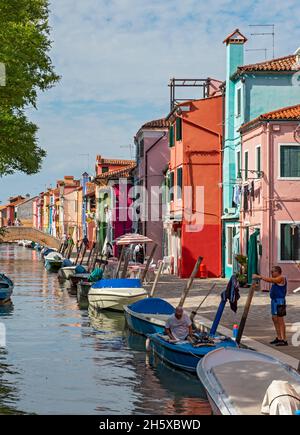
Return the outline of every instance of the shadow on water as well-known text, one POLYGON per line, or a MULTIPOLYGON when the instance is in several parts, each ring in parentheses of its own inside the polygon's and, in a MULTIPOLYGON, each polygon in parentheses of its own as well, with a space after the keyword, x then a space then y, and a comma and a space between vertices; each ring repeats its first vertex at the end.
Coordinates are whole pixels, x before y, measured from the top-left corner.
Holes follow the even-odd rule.
POLYGON ((57 276, 46 272, 37 252, 11 245, 1 245, 0 250, 0 271, 10 276, 16 282, 11 307, 0 307, 0 322, 4 323, 7 331, 7 345, 5 349, 0 349, 0 413, 13 414, 21 413, 54 414, 210 414, 210 410, 202 388, 196 377, 173 370, 159 361, 153 360, 145 351, 145 339, 132 334, 126 330, 124 317, 122 313, 88 311, 79 309, 76 298, 70 296, 65 286, 58 283, 57 276))

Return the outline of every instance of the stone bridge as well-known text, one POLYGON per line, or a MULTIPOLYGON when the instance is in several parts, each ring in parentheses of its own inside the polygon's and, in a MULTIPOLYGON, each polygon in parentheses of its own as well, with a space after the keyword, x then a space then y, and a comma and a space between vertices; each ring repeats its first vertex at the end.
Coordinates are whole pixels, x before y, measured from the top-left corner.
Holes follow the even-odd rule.
POLYGON ((58 249, 60 245, 60 240, 52 236, 34 228, 20 227, 6 227, 4 230, 4 234, 0 236, 0 243, 14 242, 21 240, 29 240, 53 248, 58 249))

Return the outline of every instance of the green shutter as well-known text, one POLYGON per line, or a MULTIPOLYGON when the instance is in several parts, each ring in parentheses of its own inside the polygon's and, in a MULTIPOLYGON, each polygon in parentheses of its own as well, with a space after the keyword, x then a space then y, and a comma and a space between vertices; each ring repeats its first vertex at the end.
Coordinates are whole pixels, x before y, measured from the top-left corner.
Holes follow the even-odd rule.
POLYGON ((176 139, 177 141, 181 141, 182 139, 182 120, 181 118, 177 118, 176 121, 176 139))
POLYGON ((244 156, 245 158, 245 180, 249 179, 248 178, 248 171, 249 167, 248 169, 249 156, 248 151, 246 151, 244 156))
POLYGON ((174 126, 172 126, 174 125, 170 126, 169 133, 169 147, 173 147, 174 145, 174 126))
POLYGON ((182 197, 182 180, 183 182, 182 175, 182 168, 178 168, 177 171, 177 199, 181 199, 182 197))
POLYGON ((300 146, 291 146, 285 145, 280 147, 280 176, 290 178, 300 178, 300 146))

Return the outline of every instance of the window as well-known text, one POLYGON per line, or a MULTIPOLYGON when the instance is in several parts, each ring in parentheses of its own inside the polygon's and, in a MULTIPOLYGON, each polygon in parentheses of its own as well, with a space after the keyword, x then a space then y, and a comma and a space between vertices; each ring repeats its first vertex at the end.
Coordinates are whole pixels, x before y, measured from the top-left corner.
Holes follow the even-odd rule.
POLYGON ((240 88, 238 89, 237 90, 237 116, 241 116, 242 102, 241 103, 242 89, 240 88))
POLYGON ((174 201, 174 172, 170 172, 169 177, 169 196, 170 202, 174 201))
POLYGON ((285 178, 300 178, 300 145, 280 145, 280 177, 285 178))
POLYGON ((228 226, 227 229, 227 264, 228 266, 232 266, 233 264, 233 238, 235 237, 236 233, 236 228, 233 226, 228 226))
POLYGON ((144 157, 144 139, 142 139, 139 144, 139 157, 142 158, 144 157))
POLYGON ((174 142, 174 126, 172 126, 174 125, 170 126, 169 133, 169 147, 173 147, 175 143, 174 142))
POLYGON ((181 118, 177 118, 176 121, 176 139, 177 141, 181 141, 182 139, 182 120, 181 118))
POLYGON ((182 167, 181 167, 177 169, 177 199, 182 199, 182 193, 183 177, 183 171, 182 167))
POLYGON ((249 163, 249 154, 247 150, 244 155, 244 164, 245 168, 244 166, 245 174, 245 180, 248 180, 248 175, 249 167, 248 169, 249 163))
POLYGON ((256 170, 258 173, 261 172, 261 146, 257 146, 256 149, 256 170))
POLYGON ((237 171, 237 175, 240 175, 241 169, 241 152, 239 151, 237 151, 236 156, 236 161, 237 171))
POLYGON ((102 167, 102 174, 109 172, 109 168, 107 167, 102 167))
POLYGON ((286 223, 282 223, 280 226, 280 261, 300 261, 300 224, 286 223))

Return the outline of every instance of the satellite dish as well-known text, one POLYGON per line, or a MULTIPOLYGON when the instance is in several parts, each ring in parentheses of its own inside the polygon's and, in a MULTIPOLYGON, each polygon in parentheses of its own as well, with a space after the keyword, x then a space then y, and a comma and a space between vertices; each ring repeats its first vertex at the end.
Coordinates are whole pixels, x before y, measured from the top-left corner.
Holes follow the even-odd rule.
POLYGON ((295 141, 299 143, 300 145, 300 122, 299 124, 295 130, 294 133, 294 137, 295 141))

